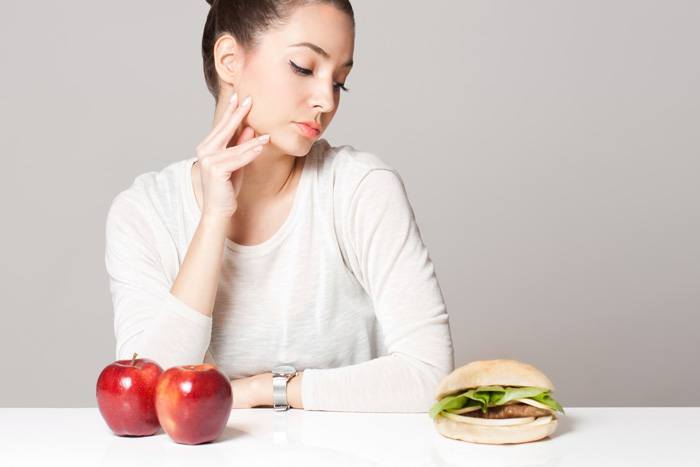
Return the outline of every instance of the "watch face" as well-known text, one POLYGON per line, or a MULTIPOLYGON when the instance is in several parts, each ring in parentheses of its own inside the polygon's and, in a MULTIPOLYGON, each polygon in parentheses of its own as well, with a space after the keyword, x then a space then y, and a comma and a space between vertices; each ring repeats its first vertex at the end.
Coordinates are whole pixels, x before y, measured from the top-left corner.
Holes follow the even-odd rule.
POLYGON ((273 369, 273 375, 277 375, 278 374, 287 376, 292 375, 296 372, 296 370, 293 366, 289 365, 279 365, 273 369))

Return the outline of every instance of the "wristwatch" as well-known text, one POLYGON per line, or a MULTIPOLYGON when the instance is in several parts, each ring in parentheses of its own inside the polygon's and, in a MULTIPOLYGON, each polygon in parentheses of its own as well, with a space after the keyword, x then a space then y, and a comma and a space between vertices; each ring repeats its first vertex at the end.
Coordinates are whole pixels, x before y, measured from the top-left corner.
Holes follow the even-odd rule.
POLYGON ((290 379, 297 375, 297 370, 291 364, 281 364, 276 366, 272 369, 273 377, 273 409, 276 411, 285 411, 290 409, 287 398, 287 386, 290 379))

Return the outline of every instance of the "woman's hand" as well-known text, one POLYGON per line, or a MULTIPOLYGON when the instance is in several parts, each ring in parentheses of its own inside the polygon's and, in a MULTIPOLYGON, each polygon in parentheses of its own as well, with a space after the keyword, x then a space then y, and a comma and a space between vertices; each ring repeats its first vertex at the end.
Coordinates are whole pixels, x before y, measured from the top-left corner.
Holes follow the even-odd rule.
POLYGON ((233 408, 250 408, 260 406, 272 406, 272 372, 255 375, 249 377, 232 380, 231 384, 233 395, 233 408))
POLYGON ((238 98, 234 97, 227 107, 221 120, 207 137, 196 148, 197 161, 200 165, 200 174, 203 197, 202 216, 215 217, 222 217, 228 220, 238 210, 237 197, 241 187, 243 178, 243 170, 238 170, 252 161, 259 155, 263 145, 269 141, 269 134, 253 139, 254 131, 251 127, 245 127, 237 139, 235 146, 228 148, 227 145, 231 140, 243 119, 251 107, 250 99, 247 104, 238 106, 238 98))

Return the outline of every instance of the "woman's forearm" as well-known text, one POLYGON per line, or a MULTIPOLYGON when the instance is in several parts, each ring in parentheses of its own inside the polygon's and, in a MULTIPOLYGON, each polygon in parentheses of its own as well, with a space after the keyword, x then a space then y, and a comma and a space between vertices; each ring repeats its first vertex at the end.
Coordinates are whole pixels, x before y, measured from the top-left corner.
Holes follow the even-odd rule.
POLYGON ((224 218, 216 218, 202 217, 189 246, 185 257, 175 280, 171 288, 171 293, 189 306, 208 316, 212 316, 219 280, 223 258, 223 251, 229 220, 224 218))

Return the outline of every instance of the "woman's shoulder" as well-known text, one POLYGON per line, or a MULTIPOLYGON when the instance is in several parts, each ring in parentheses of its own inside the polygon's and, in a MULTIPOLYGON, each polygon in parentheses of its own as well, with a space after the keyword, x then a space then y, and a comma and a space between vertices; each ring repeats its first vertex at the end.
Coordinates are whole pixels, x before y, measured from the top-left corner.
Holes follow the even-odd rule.
POLYGON ((354 146, 349 144, 337 145, 331 145, 326 139, 320 139, 316 144, 319 149, 319 156, 323 164, 336 171, 340 170, 366 172, 366 171, 380 168, 394 170, 394 168, 381 157, 373 152, 359 149, 354 146))
POLYGON ((335 192, 352 193, 355 189, 368 174, 375 171, 392 172, 398 176, 397 170, 382 157, 374 152, 359 149, 352 145, 348 144, 333 146, 324 139, 318 141, 319 148, 318 155, 320 171, 325 173, 328 178, 332 180, 335 192))
POLYGON ((137 210, 144 215, 154 215, 164 218, 168 218, 181 202, 181 197, 184 170, 189 162, 191 165, 191 158, 172 162, 159 169, 143 172, 135 176, 129 184, 115 195, 111 203, 110 210, 137 210))

